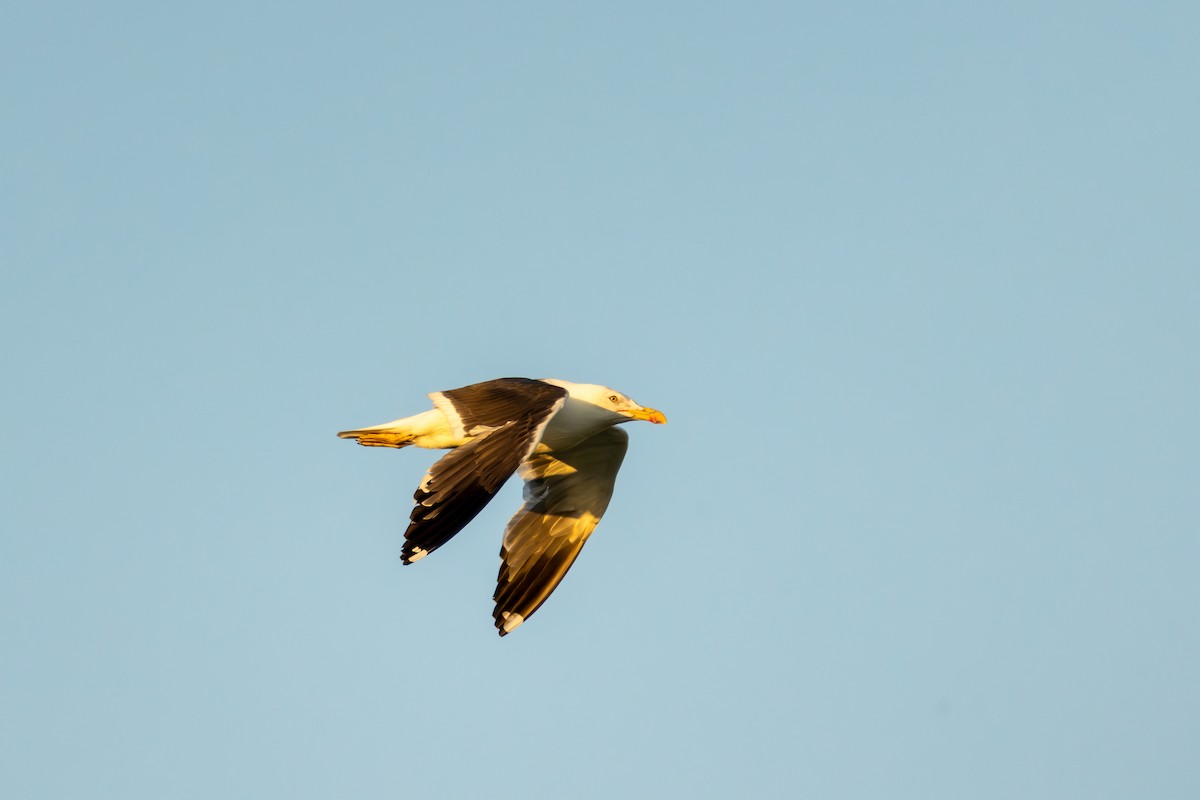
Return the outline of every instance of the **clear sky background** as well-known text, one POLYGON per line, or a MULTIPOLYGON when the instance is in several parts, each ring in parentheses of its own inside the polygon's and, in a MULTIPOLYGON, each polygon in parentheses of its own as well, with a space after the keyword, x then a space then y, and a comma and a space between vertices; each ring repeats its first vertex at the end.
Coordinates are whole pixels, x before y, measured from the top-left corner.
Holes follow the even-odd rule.
POLYGON ((682 798, 1200 798, 1200 435, 1200 104, 1200 7, 1193 2, 845 3, 40 3, 9 6, 0 33, 4 470, 0 562, 0 795, 13 798, 682 798), (501 529, 520 500, 515 482, 452 544, 412 568, 397 559, 412 491, 435 453, 356 448, 333 432, 425 410, 425 393, 508 374, 607 383, 668 414, 669 426, 630 425, 631 446, 610 511, 556 595, 514 636, 497 638, 490 615, 501 529))

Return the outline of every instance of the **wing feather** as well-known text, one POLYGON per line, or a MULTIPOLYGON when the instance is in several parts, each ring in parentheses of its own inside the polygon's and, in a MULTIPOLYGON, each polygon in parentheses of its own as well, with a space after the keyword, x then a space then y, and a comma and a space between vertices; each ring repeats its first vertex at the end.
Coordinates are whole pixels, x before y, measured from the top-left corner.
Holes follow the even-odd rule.
POLYGON ((535 449, 549 421, 565 402, 566 390, 538 381, 528 381, 538 387, 528 387, 524 379, 501 379, 441 393, 442 398, 453 405, 457 420, 469 432, 478 431, 472 440, 452 450, 432 466, 414 494, 415 503, 405 535, 402 559, 405 564, 418 560, 444 544, 475 518, 512 474, 535 449))
POLYGON ((567 450, 532 455, 520 465, 520 474, 525 481, 524 504, 508 523, 503 541, 493 617, 502 637, 531 616, 547 599, 567 573, 607 508, 629 441, 624 430, 608 428, 567 450))

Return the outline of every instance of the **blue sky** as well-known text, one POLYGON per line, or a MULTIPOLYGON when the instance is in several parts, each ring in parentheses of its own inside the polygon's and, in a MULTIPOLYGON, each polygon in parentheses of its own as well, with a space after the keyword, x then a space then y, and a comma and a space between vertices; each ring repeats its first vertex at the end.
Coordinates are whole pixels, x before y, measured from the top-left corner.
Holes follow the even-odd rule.
POLYGON ((10 9, 0 35, 3 410, 8 421, 0 566, 0 792, 26 798, 435 797, 1193 798, 1199 795, 1200 437, 1197 433, 1200 176, 1200 11, 1191 3, 826 4, 254 3, 196 5, 48 3, 10 9), (668 427, 636 426, 611 509, 566 581, 532 621, 501 641, 489 618, 501 529, 520 499, 515 484, 436 556, 402 569, 398 557, 411 494, 434 453, 360 449, 332 434, 425 409, 425 393, 506 374, 607 383, 668 414, 668 427))

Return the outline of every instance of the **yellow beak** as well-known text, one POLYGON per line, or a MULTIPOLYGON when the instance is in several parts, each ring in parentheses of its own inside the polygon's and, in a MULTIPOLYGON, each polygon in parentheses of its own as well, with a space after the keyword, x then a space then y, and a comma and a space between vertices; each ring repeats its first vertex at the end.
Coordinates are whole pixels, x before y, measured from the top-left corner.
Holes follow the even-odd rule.
POLYGON ((633 419, 647 421, 656 424, 664 424, 668 421, 663 413, 655 409, 643 407, 638 409, 620 412, 633 419))

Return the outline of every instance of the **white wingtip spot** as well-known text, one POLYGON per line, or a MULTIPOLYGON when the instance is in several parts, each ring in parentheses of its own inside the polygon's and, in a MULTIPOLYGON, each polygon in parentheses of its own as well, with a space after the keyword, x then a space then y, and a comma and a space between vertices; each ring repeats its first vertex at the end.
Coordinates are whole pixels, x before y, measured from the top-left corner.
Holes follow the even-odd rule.
POLYGON ((414 548, 413 553, 409 557, 408 561, 410 564, 419 560, 429 554, 428 551, 421 548, 414 548))
POLYGON ((509 633, 523 623, 524 617, 520 614, 508 612, 503 612, 502 615, 503 620, 502 627, 505 633, 509 633))

